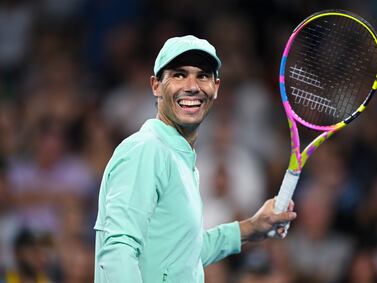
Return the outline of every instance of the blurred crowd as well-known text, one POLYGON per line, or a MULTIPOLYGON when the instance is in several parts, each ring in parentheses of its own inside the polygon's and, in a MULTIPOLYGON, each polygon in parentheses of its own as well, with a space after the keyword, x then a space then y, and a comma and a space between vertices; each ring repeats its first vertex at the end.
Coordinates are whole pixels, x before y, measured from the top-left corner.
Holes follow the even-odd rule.
MULTIPOLYGON (((214 44, 224 65, 219 73, 222 81, 219 96, 210 115, 201 127, 197 147, 206 228, 251 216, 265 200, 277 193, 289 159, 289 130, 281 104, 278 86, 278 68, 285 43, 294 27, 306 17, 322 9, 341 8, 360 14, 373 24, 377 23, 377 5, 375 1, 329 0, 221 0, 181 1, 111 0, 1 0, 0 5, 0 282, 27 282, 84 283, 93 282, 94 230, 99 186, 104 168, 117 144, 140 127, 144 121, 156 115, 155 102, 149 87, 149 78, 155 58, 164 41, 171 36, 191 34, 207 39, 214 44)), ((305 168, 294 199, 298 216, 285 240, 270 240, 247 246, 242 253, 206 268, 206 283, 377 283, 377 101, 372 101, 365 114, 321 147, 312 157, 305 168)), ((304 144, 314 138, 316 134, 303 130, 302 139, 304 144)))

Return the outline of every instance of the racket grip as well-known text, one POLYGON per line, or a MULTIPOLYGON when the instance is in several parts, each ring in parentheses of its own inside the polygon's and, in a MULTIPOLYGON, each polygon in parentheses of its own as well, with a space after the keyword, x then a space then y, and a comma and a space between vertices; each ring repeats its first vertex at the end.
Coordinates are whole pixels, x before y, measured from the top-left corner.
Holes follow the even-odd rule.
POLYGON ((274 212, 279 213, 287 211, 289 203, 292 197, 298 182, 300 176, 300 172, 294 172, 288 169, 285 174, 283 181, 275 201, 274 212))
MULTIPOLYGON (((301 172, 294 172, 288 169, 285 175, 281 186, 278 194, 275 200, 274 211, 275 213, 279 213, 287 211, 289 204, 297 184, 301 172)), ((285 234, 283 235, 283 239, 287 234, 290 225, 289 221, 285 223, 275 224, 271 230, 267 232, 267 237, 274 238, 279 237, 277 231, 279 227, 285 227, 285 234)))

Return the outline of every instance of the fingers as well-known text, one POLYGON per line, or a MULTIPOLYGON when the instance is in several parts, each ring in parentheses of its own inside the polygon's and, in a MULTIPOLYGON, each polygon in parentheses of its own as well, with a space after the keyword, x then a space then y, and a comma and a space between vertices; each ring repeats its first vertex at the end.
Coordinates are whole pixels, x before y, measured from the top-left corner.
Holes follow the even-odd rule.
POLYGON ((278 228, 277 231, 279 235, 282 235, 286 230, 284 226, 282 226, 278 228))
POLYGON ((281 213, 280 216, 282 221, 285 222, 289 222, 295 219, 296 219, 297 215, 296 212, 290 211, 286 211, 288 212, 281 213))
POLYGON ((276 200, 276 198, 267 200, 263 206, 257 214, 260 215, 264 215, 264 228, 270 229, 263 233, 269 238, 281 238, 279 239, 286 238, 290 224, 290 222, 296 219, 297 215, 294 211, 294 202, 291 200, 289 203, 287 211, 281 213, 277 213, 274 211, 274 207, 276 200))
POLYGON ((283 239, 287 236, 289 227, 290 227, 290 222, 286 223, 275 224, 272 230, 271 230, 266 234, 268 238, 283 239))
MULTIPOLYGON (((278 213, 274 214, 277 216, 273 218, 273 220, 274 224, 284 222, 288 222, 294 220, 297 216, 297 215, 294 211, 294 202, 291 200, 290 200, 287 211, 286 212, 278 213)), ((275 201, 275 197, 273 200, 275 201)))
POLYGON ((280 238, 283 239, 287 236, 288 232, 288 228, 287 230, 285 227, 281 227, 277 229, 277 232, 280 238))
POLYGON ((290 225, 290 221, 294 220, 297 216, 297 214, 293 211, 294 209, 294 202, 291 200, 288 206, 288 208, 286 212, 278 213, 273 215, 270 219, 273 226, 272 230, 271 230, 266 234, 270 238, 278 238, 283 239, 287 236, 289 227, 290 225))
POLYGON ((288 210, 286 211, 292 212, 294 209, 294 203, 291 199, 290 202, 288 206, 288 210))
POLYGON ((296 212, 290 211, 286 211, 288 212, 285 212, 278 214, 272 216, 271 219, 272 224, 276 224, 289 222, 295 219, 296 219, 297 215, 296 212))

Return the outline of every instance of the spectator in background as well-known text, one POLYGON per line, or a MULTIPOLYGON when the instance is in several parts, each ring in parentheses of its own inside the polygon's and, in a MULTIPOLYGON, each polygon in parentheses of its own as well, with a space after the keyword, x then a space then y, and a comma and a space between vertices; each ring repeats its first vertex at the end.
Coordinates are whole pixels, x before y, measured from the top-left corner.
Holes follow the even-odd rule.
POLYGON ((344 283, 373 283, 377 282, 377 262, 374 262, 373 254, 373 248, 361 248, 355 250, 353 255, 348 265, 346 266, 345 279, 340 282, 344 283))
MULTIPOLYGON (((74 128, 75 135, 77 138, 76 145, 79 145, 78 155, 80 154, 94 176, 94 182, 99 183, 108 160, 112 154, 114 146, 119 139, 119 133, 111 130, 113 129, 103 121, 106 120, 101 113, 101 109, 97 108, 94 108, 89 111, 88 110, 83 118, 74 128)), ((97 198, 95 197, 95 206, 97 206, 97 198)))
MULTIPOLYGON (((233 134, 250 152, 254 159, 258 159, 262 162, 270 162, 272 158, 276 159, 276 144, 275 127, 280 124, 275 120, 274 114, 270 109, 273 104, 270 95, 269 91, 263 81, 263 77, 265 69, 257 55, 255 48, 255 33, 252 27, 248 26, 245 18, 241 17, 233 18, 229 15, 221 14, 212 19, 208 27, 208 31, 211 41, 215 42, 219 49, 220 54, 224 53, 223 59, 224 65, 221 75, 222 79, 227 83, 222 86, 223 97, 219 97, 218 105, 218 109, 214 109, 215 112, 225 112, 234 127, 233 134)), ((202 132, 205 134, 208 128, 212 127, 211 122, 217 120, 211 119, 206 124, 202 132)), ((200 139, 202 143, 206 141, 206 135, 200 139)))
MULTIPOLYGON (((376 254, 376 258, 377 256, 377 245, 376 241, 377 237, 377 210, 376 206, 377 202, 377 177, 374 181, 368 194, 364 195, 362 200, 359 204, 357 210, 355 214, 355 219, 354 230, 355 236, 358 240, 359 243, 370 246, 375 247, 376 254)), ((376 259, 376 270, 377 268, 377 258, 376 259)))
MULTIPOLYGON (((15 104, 9 101, 1 100, 0 96, 0 158, 2 166, 6 166, 7 162, 17 153, 18 147, 17 148, 18 142, 17 130, 18 124, 18 118, 17 114, 18 110, 15 104)), ((8 170, 4 169, 5 173, 8 170)))
POLYGON ((24 158, 12 159, 8 172, 9 183, 12 188, 11 192, 17 212, 25 225, 31 228, 52 233, 58 233, 61 225, 61 220, 59 217, 59 212, 64 211, 64 207, 77 197, 84 205, 93 181, 91 173, 88 169, 77 156, 68 155, 67 147, 67 136, 64 127, 59 122, 47 119, 40 122, 32 147, 30 158, 24 158))
MULTIPOLYGON (((204 204, 204 226, 207 228, 236 219, 242 219, 261 205, 265 196, 265 185, 266 181, 262 166, 259 161, 238 138, 235 133, 234 120, 227 116, 216 115, 217 124, 212 123, 212 128, 206 130, 211 130, 212 136, 205 145, 202 144, 198 151, 198 165, 201 175, 201 192, 204 204)), ((227 92, 220 95, 227 95, 227 92)))
POLYGON ((308 282, 329 283, 334 283, 339 282, 345 265, 348 261, 354 244, 351 240, 333 229, 334 213, 334 195, 331 187, 326 187, 322 184, 314 183, 308 184, 307 182, 305 189, 296 200, 300 217, 287 240, 289 251, 288 257, 295 269, 297 282, 308 282))
POLYGON ((60 283, 94 283, 93 273, 94 275, 93 264, 93 259, 94 255, 92 245, 87 242, 83 241, 79 239, 73 239, 66 243, 61 243, 60 249, 58 254, 61 261, 62 280, 61 278, 60 283))
POLYGON ((19 0, 6 0, 0 2, 0 74, 2 78, 5 79, 11 92, 15 91, 15 84, 18 80, 28 56, 30 54, 34 24, 35 16, 35 8, 29 1, 19 0))
POLYGON ((210 265, 205 268, 205 278, 204 282, 207 283, 228 283, 230 279, 231 281, 232 275, 232 271, 231 273, 230 265, 228 259, 224 260, 210 265))
MULTIPOLYGON (((37 51, 32 66, 25 71, 22 90, 20 97, 23 103, 21 108, 24 120, 20 127, 22 135, 30 136, 30 130, 34 131, 40 121, 46 117, 59 121, 65 127, 70 127, 83 114, 85 101, 89 104, 90 100, 86 100, 87 90, 84 86, 85 77, 81 72, 79 64, 75 60, 68 48, 64 45, 64 41, 55 34, 48 32, 39 35, 35 47, 37 51)), ((27 141, 27 137, 22 136, 19 138, 25 138, 27 141)))
MULTIPOLYGON (((113 0, 104 1, 100 0, 96 0, 92 1, 87 1, 84 7, 83 12, 85 20, 85 25, 86 35, 84 43, 86 62, 93 74, 98 77, 99 87, 106 89, 112 83, 114 78, 108 75, 114 75, 112 63, 115 61, 107 61, 111 58, 111 54, 108 53, 108 47, 109 40, 113 34, 113 31, 124 25, 128 25, 132 26, 132 29, 137 30, 140 25, 138 25, 138 21, 142 18, 144 10, 143 9, 144 1, 135 1, 113 0)), ((127 44, 127 40, 123 42, 127 44)))
POLYGON ((7 270, 0 278, 1 283, 27 282, 30 283, 50 283, 54 282, 50 278, 48 271, 49 263, 48 253, 46 249, 48 244, 43 236, 30 230, 20 230, 15 239, 14 244, 14 252, 16 261, 16 265, 14 269, 7 270))
POLYGON ((10 189, 9 184, 7 178, 6 169, 7 171, 6 164, 0 156, 0 271, 3 269, 7 269, 11 268, 15 266, 14 254, 12 248, 14 239, 19 229, 20 225, 19 220, 15 214, 12 209, 12 200, 10 196, 10 189))
POLYGON ((39 0, 37 3, 41 24, 59 29, 69 28, 69 29, 73 28, 73 25, 82 24, 79 20, 82 15, 82 10, 85 3, 89 1, 85 0, 68 0, 64 1, 56 0, 39 0))
POLYGON ((105 125, 112 130, 119 133, 118 136, 123 137, 128 136, 139 129, 146 119, 152 118, 156 108, 153 97, 143 74, 148 73, 148 69, 146 64, 143 60, 132 58, 127 59, 128 74, 124 74, 124 82, 119 86, 111 90, 105 95, 101 113, 104 118, 105 125))
POLYGON ((268 241, 258 245, 251 246, 241 255, 241 259, 234 272, 237 276, 236 283, 271 283, 275 282, 284 283, 292 283, 294 279, 293 266, 292 262, 288 260, 289 256, 285 242, 268 241))

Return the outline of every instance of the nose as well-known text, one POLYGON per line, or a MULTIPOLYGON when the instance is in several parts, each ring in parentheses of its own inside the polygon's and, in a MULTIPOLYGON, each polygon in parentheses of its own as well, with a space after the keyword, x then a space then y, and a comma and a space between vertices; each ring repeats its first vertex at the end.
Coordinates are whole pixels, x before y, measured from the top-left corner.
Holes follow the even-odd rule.
POLYGON ((186 79, 184 88, 185 92, 190 93, 195 93, 199 92, 199 86, 195 76, 188 76, 186 79))

